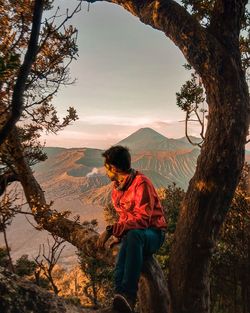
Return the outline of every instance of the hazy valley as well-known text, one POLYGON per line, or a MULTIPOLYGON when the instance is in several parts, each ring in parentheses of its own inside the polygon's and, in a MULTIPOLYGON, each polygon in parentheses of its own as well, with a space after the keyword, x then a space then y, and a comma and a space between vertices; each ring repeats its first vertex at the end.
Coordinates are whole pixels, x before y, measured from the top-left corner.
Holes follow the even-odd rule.
MULTIPOLYGON (((34 166, 34 172, 37 179, 45 192, 46 200, 54 202, 53 207, 58 210, 70 210, 72 213, 72 217, 79 215, 81 221, 94 219, 98 220, 100 232, 104 227, 105 223, 103 215, 103 206, 109 202, 112 186, 105 174, 103 165, 102 150, 98 149, 84 148, 74 148, 70 149, 49 147, 44 149, 49 157, 46 161, 34 166)), ((169 139, 155 131, 149 128, 142 128, 128 137, 118 143, 129 147, 132 154, 132 167, 141 171, 151 178, 154 184, 157 188, 166 186, 174 182, 179 186, 186 190, 189 181, 194 172, 199 151, 199 147, 190 145, 185 138, 177 139, 169 139)), ((46 243, 48 235, 46 231, 38 231, 31 226, 23 215, 16 217, 8 230, 8 238, 12 251, 12 255, 15 260, 23 254, 27 254, 31 256, 36 256, 39 248, 39 244, 46 243)), ((62 263, 69 265, 75 260, 74 252, 75 248, 68 244, 63 254, 62 263)), ((34 222, 29 217, 30 223, 34 222)), ((4 240, 1 237, 1 245, 4 240)))

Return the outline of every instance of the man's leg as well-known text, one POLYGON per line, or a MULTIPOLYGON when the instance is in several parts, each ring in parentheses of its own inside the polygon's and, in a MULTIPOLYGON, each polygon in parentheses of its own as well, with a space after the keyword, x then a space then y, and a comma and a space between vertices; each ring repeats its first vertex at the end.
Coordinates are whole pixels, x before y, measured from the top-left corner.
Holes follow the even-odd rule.
POLYGON ((145 243, 145 230, 139 229, 129 230, 125 238, 126 242, 126 255, 124 267, 123 279, 121 284, 123 293, 128 295, 133 298, 136 298, 137 289, 138 287, 138 283, 143 263, 143 251, 145 243))
POLYGON ((160 230, 150 229, 135 229, 129 231, 123 239, 122 244, 121 250, 119 254, 118 261, 116 267, 116 291, 122 295, 117 295, 114 300, 114 307, 122 312, 133 312, 133 308, 135 303, 139 280, 143 264, 144 259, 149 256, 156 252, 160 247, 163 241, 162 234, 160 230), (124 311, 123 308, 124 302, 125 304, 124 311))
POLYGON ((138 284, 143 264, 145 258, 154 254, 162 245, 164 238, 161 230, 149 228, 147 229, 139 229, 131 230, 127 233, 126 244, 126 253, 124 270, 122 283, 121 285, 124 293, 136 297, 137 290, 138 288, 138 284))
POLYGON ((116 293, 120 293, 123 292, 122 286, 122 282, 124 273, 125 262, 126 258, 126 247, 127 243, 126 240, 123 239, 121 243, 119 252, 115 268, 115 273, 114 277, 115 283, 115 291, 116 293))

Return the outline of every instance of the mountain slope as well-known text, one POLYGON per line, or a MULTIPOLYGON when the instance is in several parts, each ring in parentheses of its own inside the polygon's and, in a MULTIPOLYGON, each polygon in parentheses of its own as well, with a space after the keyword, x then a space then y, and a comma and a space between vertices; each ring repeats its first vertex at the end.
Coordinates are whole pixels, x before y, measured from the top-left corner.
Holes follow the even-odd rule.
MULTIPOLYGON (((53 208, 59 211, 68 210, 72 212, 72 216, 79 216, 81 221, 90 220, 96 218, 99 223, 99 230, 102 231, 105 226, 103 211, 103 206, 107 204, 111 199, 111 195, 112 185, 106 176, 105 170, 103 164, 102 150, 98 149, 82 148, 75 148, 69 149, 52 147, 44 149, 48 156, 47 160, 33 167, 34 172, 37 179, 44 191, 47 202, 54 201, 53 208)), ((166 186, 174 182, 179 186, 186 189, 189 181, 194 172, 199 151, 189 144, 179 139, 169 139, 153 130, 145 128, 139 130, 123 140, 119 144, 128 145, 132 155, 132 166, 149 177, 157 188, 166 186)), ((39 244, 45 243, 48 235, 44 230, 39 232, 28 223, 23 215, 20 215, 15 218, 11 226, 7 229, 9 242, 11 246, 13 259, 15 260, 23 254, 27 254, 34 257, 39 249, 39 244)), ((75 248, 68 244, 62 255, 62 263, 70 265, 76 258, 73 256, 75 248)), ((0 239, 0 244, 4 241, 0 239)))
MULTIPOLYGON (((74 195, 86 203, 103 204, 108 202, 110 194, 107 188, 102 188, 110 183, 105 174, 105 170, 103 164, 102 150, 98 149, 82 148, 74 148, 70 149, 58 148, 48 148, 48 159, 41 165, 35 167, 36 177, 46 191, 48 196, 56 199, 74 195)), ((142 128, 118 143, 129 147, 132 157, 132 166, 150 177, 157 188, 166 186, 173 182, 184 189, 186 189, 189 181, 194 172, 197 158, 199 153, 199 149, 195 149, 192 145, 179 139, 169 139, 155 131, 149 128, 142 128)))
POLYGON ((174 151, 179 150, 186 149, 190 148, 190 144, 181 140, 171 139, 167 138, 161 134, 150 128, 142 128, 137 131, 121 141, 116 144, 126 146, 132 151, 151 150, 149 151, 156 150, 161 150, 174 151))

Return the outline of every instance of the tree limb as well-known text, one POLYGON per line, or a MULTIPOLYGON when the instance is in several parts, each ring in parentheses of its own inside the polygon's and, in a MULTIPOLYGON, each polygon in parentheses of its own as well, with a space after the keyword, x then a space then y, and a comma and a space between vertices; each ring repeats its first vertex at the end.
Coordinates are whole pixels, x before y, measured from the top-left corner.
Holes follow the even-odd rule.
POLYGON ((8 136, 8 134, 15 124, 19 119, 21 115, 23 107, 23 96, 25 89, 25 84, 33 63, 35 60, 37 53, 37 48, 42 16, 44 1, 42 0, 36 0, 34 5, 32 25, 31 34, 29 42, 28 47, 23 63, 21 67, 14 87, 13 92, 11 107, 11 113, 6 122, 0 131, 0 146, 8 136))

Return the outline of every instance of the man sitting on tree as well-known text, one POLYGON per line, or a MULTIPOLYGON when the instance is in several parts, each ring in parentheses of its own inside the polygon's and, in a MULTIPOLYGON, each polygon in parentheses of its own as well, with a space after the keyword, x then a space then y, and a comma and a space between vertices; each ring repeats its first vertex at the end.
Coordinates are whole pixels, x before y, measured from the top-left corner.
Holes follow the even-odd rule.
POLYGON ((143 174, 131 168, 131 156, 128 149, 122 146, 113 146, 102 154, 105 159, 104 163, 107 175, 110 180, 114 182, 114 187, 112 193, 112 201, 115 209, 119 216, 119 220, 112 225, 108 225, 105 230, 100 236, 97 243, 98 248, 104 247, 105 243, 112 235, 117 238, 117 242, 121 241, 121 245, 115 269, 115 295, 113 303, 114 308, 120 312, 129 313, 134 311, 139 279, 144 260, 149 257, 159 249, 163 243, 165 235, 166 223, 164 216, 162 207, 155 189, 151 181, 143 174))

